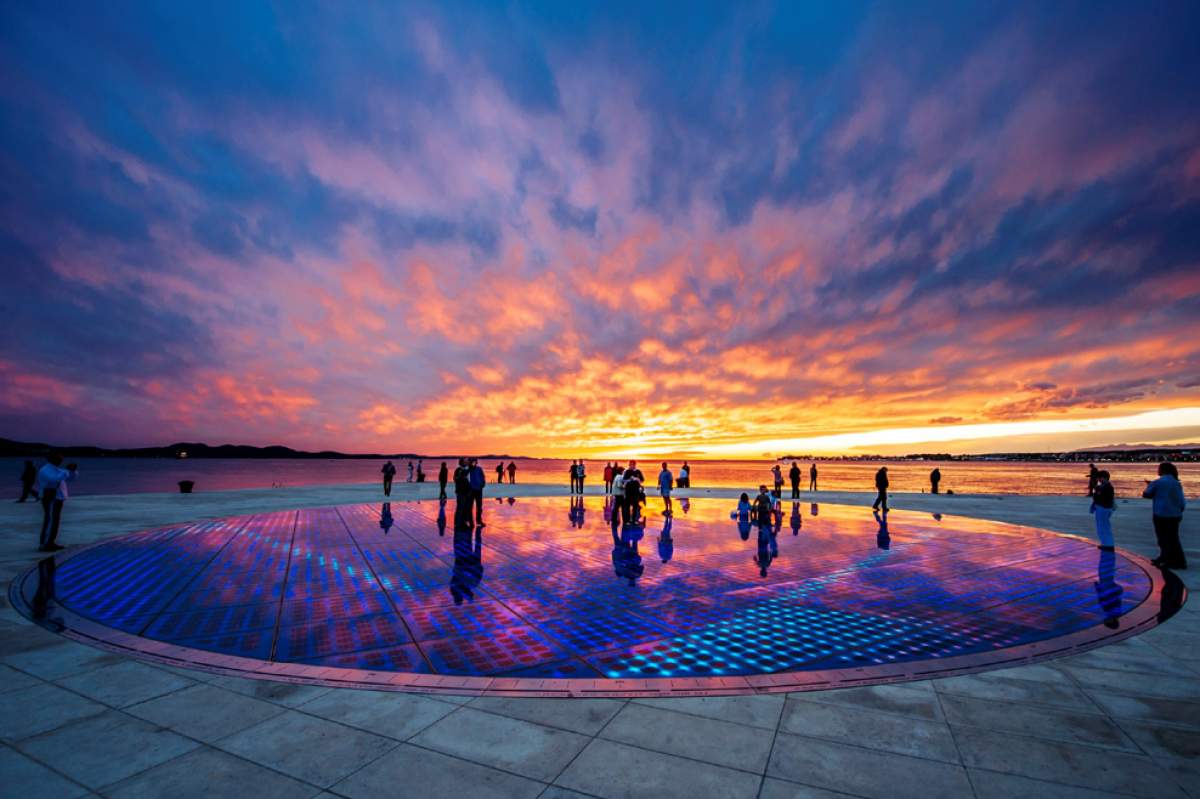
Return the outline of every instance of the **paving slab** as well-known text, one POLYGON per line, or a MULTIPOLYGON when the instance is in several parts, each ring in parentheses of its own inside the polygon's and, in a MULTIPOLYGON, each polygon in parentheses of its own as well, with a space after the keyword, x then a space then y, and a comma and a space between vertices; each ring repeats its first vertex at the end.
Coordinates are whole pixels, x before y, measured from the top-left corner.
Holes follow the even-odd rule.
POLYGON ((125 712, 196 739, 211 743, 285 712, 286 708, 206 684, 196 684, 182 690, 125 708, 125 712))
MULTIPOLYGON (((128 662, 124 657, 95 648, 70 642, 55 636, 56 645, 40 647, 6 656, 2 659, 3 663, 44 680, 57 680, 106 666, 128 662)), ((34 625, 26 625, 26 630, 38 631, 34 625)))
POLYGON ((82 784, 94 789, 109 785, 195 749, 200 744, 170 731, 111 709, 104 713, 21 742, 17 745, 19 749, 82 784))
POLYGON ((776 738, 768 769, 769 776, 865 797, 884 799, 955 799, 972 794, 965 770, 958 765, 792 735, 780 732, 776 738))
POLYGON ((123 707, 176 691, 195 684, 192 680, 153 666, 133 661, 126 660, 105 666, 58 680, 57 683, 63 687, 113 707, 123 707))
POLYGON ((395 747, 396 741, 298 712, 289 710, 216 742, 216 746, 231 753, 313 785, 327 788, 395 747))
POLYGON ((703 697, 686 697, 663 699, 637 699, 637 703, 672 711, 772 730, 776 729, 785 701, 785 695, 774 694, 757 696, 703 697))
POLYGON ((34 686, 43 682, 36 677, 27 673, 10 667, 5 665, 0 665, 0 694, 34 686))
POLYGON ((88 789, 58 774, 25 755, 5 746, 0 746, 0 796, 16 799, 75 799, 89 794, 88 789))
POLYGON ((209 681, 212 685, 286 707, 294 708, 328 692, 333 689, 322 686, 277 682, 266 680, 249 679, 234 677, 221 676, 209 681))
POLYGON ((791 695, 799 699, 894 714, 928 720, 940 720, 942 716, 938 698, 929 682, 893 685, 866 686, 835 690, 799 693, 791 695))
POLYGON ((1192 729, 1200 729, 1200 702, 1191 702, 1158 697, 1136 696, 1100 689, 1085 689, 1086 693, 1099 708, 1113 718, 1138 720, 1160 725, 1180 726, 1192 729))
POLYGON ((759 799, 857 799, 851 795, 769 777, 763 781, 759 795, 759 799))
POLYGON ((721 797, 725 799, 749 799, 757 795, 761 779, 753 774, 595 738, 564 771, 554 784, 604 799, 693 799, 706 796, 721 797))
POLYGON ((400 693, 338 689, 321 695, 299 706, 300 711, 397 740, 406 740, 455 710, 455 706, 420 695, 400 693))
POLYGON ((601 737, 630 745, 758 774, 764 772, 771 750, 773 731, 680 713, 630 702, 602 731, 601 737))
POLYGON ((1149 757, 1079 745, 1003 734, 975 728, 955 727, 954 732, 964 763, 970 767, 1002 772, 1056 783, 1138 796, 1175 797, 1184 795, 1175 781, 1149 757))
POLYGON ((1017 797, 1035 797, 1039 799, 1115 799, 1126 795, 1055 783, 1041 781, 1015 775, 972 769, 967 770, 975 791, 975 799, 1013 799, 1017 797))
POLYGON ((1200 700, 1200 679, 1193 677, 1180 677, 1163 675, 1133 674, 1122 671, 1068 666, 1065 667, 1081 686, 1090 689, 1110 690, 1130 694, 1196 702, 1200 700))
POLYGON ((985 673, 940 679, 933 682, 936 691, 940 694, 955 694, 998 701, 1042 705, 1086 712, 1093 710, 1094 706, 1085 693, 1078 687, 1071 683, 1041 682, 985 673))
POLYGON ((172 799, 209 799, 213 797, 241 796, 256 799, 291 799, 295 797, 310 797, 317 793, 320 789, 215 749, 204 747, 138 774, 104 790, 105 795, 113 799, 158 799, 163 796, 172 799))
POLYGON ((478 697, 469 704, 471 708, 591 736, 600 731, 626 704, 626 700, 608 699, 578 699, 568 700, 558 699, 491 697, 478 697))
POLYGON ((54 685, 48 684, 39 684, 7 693, 0 700, 3 711, 0 715, 0 740, 15 741, 49 731, 68 723, 99 714, 107 710, 104 706, 54 685))
POLYGON ((948 694, 942 697, 943 708, 948 721, 954 725, 979 727, 995 731, 1010 732, 1016 734, 1137 752, 1138 748, 1116 723, 1100 713, 1086 713, 1008 702, 1002 702, 948 694))
POLYGON ((411 739, 411 743, 457 757, 497 768, 544 782, 550 782, 588 743, 587 737, 566 731, 463 707, 442 719, 411 739))
POLYGON ((395 797, 426 797, 434 799, 518 799, 538 797, 546 787, 543 783, 407 744, 403 744, 333 786, 333 791, 350 799, 391 799, 395 797))
POLYGON ((789 697, 779 727, 781 731, 797 735, 821 738, 859 746, 953 763, 959 763, 957 750, 948 725, 942 721, 933 721, 822 703, 794 697, 789 697))

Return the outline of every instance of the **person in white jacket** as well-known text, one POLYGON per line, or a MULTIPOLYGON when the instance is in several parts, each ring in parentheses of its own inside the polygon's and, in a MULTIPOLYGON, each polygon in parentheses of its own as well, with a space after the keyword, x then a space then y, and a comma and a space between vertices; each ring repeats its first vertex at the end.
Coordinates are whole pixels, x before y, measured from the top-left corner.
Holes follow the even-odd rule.
POLYGON ((44 513, 39 540, 39 551, 51 552, 63 549, 56 541, 59 529, 63 506, 69 495, 67 484, 77 476, 77 465, 73 463, 64 468, 61 466, 63 458, 59 453, 53 452, 47 455, 47 462, 37 473, 37 486, 43 507, 44 513))

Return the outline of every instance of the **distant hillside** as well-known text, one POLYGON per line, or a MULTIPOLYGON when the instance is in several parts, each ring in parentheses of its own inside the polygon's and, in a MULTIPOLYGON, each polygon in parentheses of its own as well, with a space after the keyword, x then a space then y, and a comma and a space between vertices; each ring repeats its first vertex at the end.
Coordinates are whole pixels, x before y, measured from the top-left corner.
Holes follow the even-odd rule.
POLYGON ((263 459, 327 459, 334 458, 357 459, 379 459, 384 458, 403 459, 428 457, 413 453, 371 454, 351 454, 332 451, 310 452, 297 450, 283 446, 260 447, 228 444, 213 446, 202 443, 182 442, 160 447, 112 449, 89 446, 54 446, 39 442, 21 442, 0 438, 0 457, 40 457, 53 448, 67 457, 123 457, 146 458, 178 458, 184 455, 189 459, 218 458, 263 459))

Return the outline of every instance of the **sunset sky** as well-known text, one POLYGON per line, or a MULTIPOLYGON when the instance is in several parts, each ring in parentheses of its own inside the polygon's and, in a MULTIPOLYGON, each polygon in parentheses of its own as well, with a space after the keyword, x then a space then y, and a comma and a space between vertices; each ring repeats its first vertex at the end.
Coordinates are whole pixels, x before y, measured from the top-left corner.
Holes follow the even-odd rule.
POLYGON ((3 3, 0 25, 0 437, 57 443, 140 446, 192 440, 365 451, 587 455, 666 452, 729 457, 788 452, 996 451, 1200 439, 1200 3, 970 3, 278 3, 3 3))

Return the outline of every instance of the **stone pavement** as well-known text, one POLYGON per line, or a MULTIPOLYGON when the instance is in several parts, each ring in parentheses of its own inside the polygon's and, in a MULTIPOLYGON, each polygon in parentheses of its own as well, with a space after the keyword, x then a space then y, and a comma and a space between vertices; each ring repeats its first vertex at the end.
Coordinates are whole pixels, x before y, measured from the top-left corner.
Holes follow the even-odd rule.
MULTIPOLYGON (((27 623, 5 603, 0 610, 0 797, 144 796, 359 797, 573 797, 921 797, 1200 797, 1200 608, 1193 601, 1167 624, 1132 639, 1068 659, 940 680, 787 695, 639 700, 582 700, 439 697, 270 683, 145 664, 68 641, 27 623)), ((373 486, 72 498, 65 515, 63 541, 76 543, 172 522, 274 509, 379 500, 373 486)), ((1086 534, 1091 524, 1083 498, 897 495, 895 508, 960 513, 1086 534)), ((0 574, 5 584, 34 562, 35 505, 0 504, 0 574)), ((1142 554, 1154 555, 1147 503, 1123 503, 1114 521, 1120 546, 1142 554)), ((1184 535, 1193 564, 1199 564, 1196 510, 1185 520, 1184 535)), ((869 495, 821 492, 819 501, 865 505, 869 495)), ((558 487, 518 486, 521 495, 564 493, 558 487)), ((410 499, 417 486, 399 486, 392 500, 410 499)))

